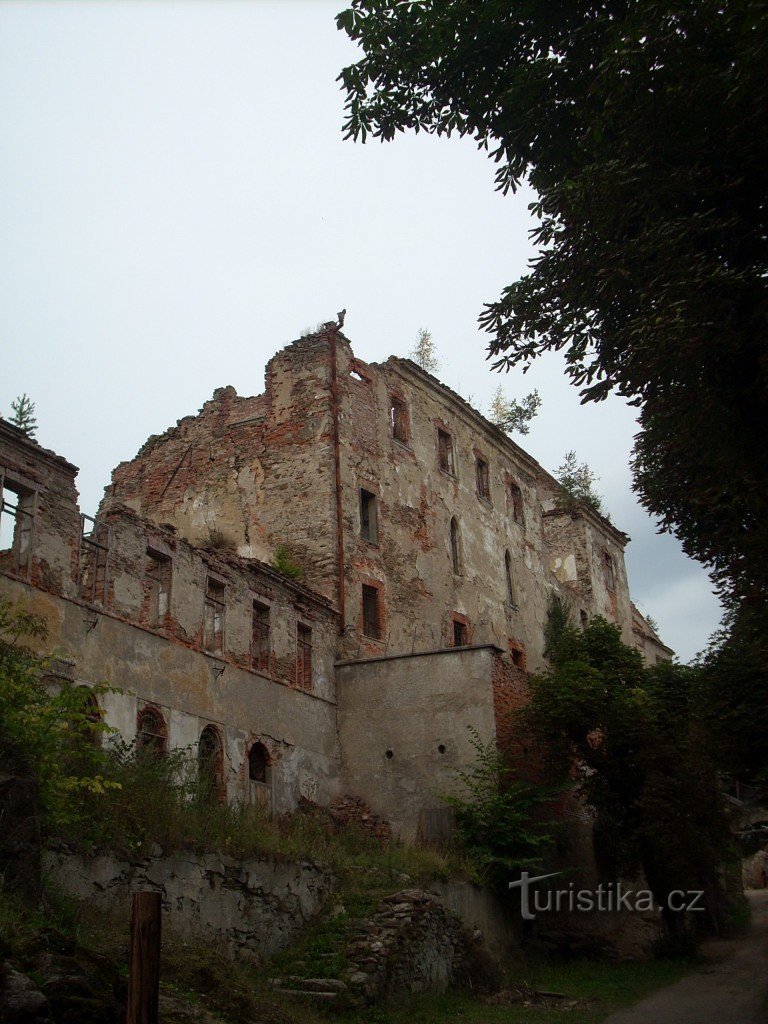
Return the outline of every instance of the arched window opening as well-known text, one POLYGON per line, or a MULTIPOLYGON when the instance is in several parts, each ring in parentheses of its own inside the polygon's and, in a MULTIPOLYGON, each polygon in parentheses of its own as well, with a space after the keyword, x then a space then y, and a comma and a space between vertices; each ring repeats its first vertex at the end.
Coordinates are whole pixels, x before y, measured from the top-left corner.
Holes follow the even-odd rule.
POLYGON ((156 709, 149 707, 142 710, 139 716, 137 735, 137 749, 150 755, 157 759, 165 757, 167 753, 167 729, 165 721, 161 713, 156 709))
POLYGON ((272 775, 271 760, 267 749, 262 743, 256 742, 250 749, 248 756, 248 779, 247 783, 248 795, 248 802, 252 805, 270 811, 272 807, 272 775))
POLYGON ((215 726, 208 725, 203 730, 200 736, 198 748, 198 775, 201 797, 205 799, 218 800, 223 798, 223 748, 220 735, 215 726))
POLYGON ((460 542, 459 535, 459 529, 456 517, 452 517, 450 524, 450 541, 453 573, 457 574, 461 574, 460 542))
POLYGON ((507 596, 507 600, 510 605, 516 605, 516 600, 512 572, 512 560, 509 551, 506 551, 505 556, 505 573, 507 596))
POLYGON ((89 692, 84 699, 84 732, 87 738, 93 746, 97 748, 101 747, 102 729, 102 713, 97 698, 93 693, 89 692))

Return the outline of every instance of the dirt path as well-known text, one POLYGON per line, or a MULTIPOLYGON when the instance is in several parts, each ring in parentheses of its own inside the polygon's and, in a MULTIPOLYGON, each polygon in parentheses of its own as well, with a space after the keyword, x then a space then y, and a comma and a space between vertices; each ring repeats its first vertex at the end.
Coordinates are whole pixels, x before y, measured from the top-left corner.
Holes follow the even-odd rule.
POLYGON ((748 934, 739 940, 717 940, 707 944, 703 951, 711 963, 629 1008, 609 1016, 603 1024, 768 1024, 768 890, 754 890, 747 893, 752 907, 753 921, 748 934))

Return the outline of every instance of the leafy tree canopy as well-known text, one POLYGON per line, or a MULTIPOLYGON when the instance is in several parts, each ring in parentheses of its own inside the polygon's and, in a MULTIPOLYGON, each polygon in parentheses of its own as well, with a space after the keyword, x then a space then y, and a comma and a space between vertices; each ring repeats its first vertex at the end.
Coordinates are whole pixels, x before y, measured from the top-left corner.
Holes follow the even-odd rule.
POLYGON ((410 358, 420 366, 425 371, 432 374, 436 374, 439 369, 439 361, 437 356, 436 347, 430 331, 422 327, 418 332, 414 347, 410 354, 410 358))
MULTIPOLYGON (((549 767, 555 778, 567 779, 576 774, 581 795, 595 813, 595 845, 607 878, 630 877, 641 866, 659 905, 664 906, 671 889, 704 889, 710 924, 717 930, 727 924, 728 904, 721 865, 734 857, 718 779, 715 746, 703 709, 701 673, 697 669, 665 662, 647 669, 639 651, 622 643, 618 627, 598 617, 582 630, 574 629, 562 607, 551 607, 547 639, 552 670, 532 679, 532 701, 522 715, 549 754, 549 767)), ((669 912, 664 917, 674 937, 682 925, 679 918, 669 912)))
POLYGON ((557 469, 556 478, 560 486, 559 503, 561 507, 569 509, 581 503, 585 504, 601 515, 605 515, 601 497, 595 490, 596 475, 590 468, 587 463, 578 463, 575 451, 568 451, 565 456, 563 464, 557 469))
POLYGON ((537 414, 541 403, 541 399, 536 389, 527 395, 519 402, 514 399, 506 399, 500 385, 494 393, 489 418, 498 427, 508 433, 516 433, 527 435, 530 429, 530 424, 537 414))
POLYGON ((594 0, 577 4, 524 3, 520 0, 354 0, 336 21, 365 53, 339 75, 347 96, 346 137, 391 139, 405 129, 472 137, 497 162, 496 186, 515 190, 526 176, 540 197, 531 207, 539 223, 532 236, 540 249, 528 272, 480 315, 499 367, 525 366, 545 351, 563 351, 568 374, 587 402, 603 399, 612 390, 642 407, 634 460, 635 485, 645 506, 682 540, 685 550, 711 567, 722 586, 741 592, 768 592, 768 467, 762 451, 767 430, 768 213, 767 192, 768 78, 765 73, 768 8, 757 0, 698 0, 678 5, 665 0, 594 0))

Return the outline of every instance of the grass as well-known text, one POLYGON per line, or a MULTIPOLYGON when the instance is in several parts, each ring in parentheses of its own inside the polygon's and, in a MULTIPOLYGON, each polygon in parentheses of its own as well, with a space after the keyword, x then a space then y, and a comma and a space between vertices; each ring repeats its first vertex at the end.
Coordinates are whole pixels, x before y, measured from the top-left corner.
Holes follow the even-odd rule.
POLYGON ((104 792, 78 792, 71 813, 50 837, 89 854, 103 850, 131 856, 147 856, 155 845, 167 852, 180 849, 227 854, 240 859, 267 856, 285 859, 320 861, 338 875, 364 871, 371 875, 379 871, 389 887, 400 878, 403 885, 418 884, 436 879, 477 878, 471 861, 458 850, 441 850, 376 839, 352 824, 338 825, 326 811, 310 806, 291 814, 270 816, 255 807, 211 801, 200 788, 195 766, 186 751, 175 751, 162 761, 137 753, 133 747, 116 744, 104 754, 100 772, 110 785, 104 792))

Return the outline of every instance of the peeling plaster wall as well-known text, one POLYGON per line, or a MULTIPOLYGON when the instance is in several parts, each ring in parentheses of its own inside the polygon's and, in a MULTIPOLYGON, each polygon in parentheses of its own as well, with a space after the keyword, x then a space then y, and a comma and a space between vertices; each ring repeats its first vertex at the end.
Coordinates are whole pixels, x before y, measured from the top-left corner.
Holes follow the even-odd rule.
MULTIPOLYGON (((3 592, 46 620, 49 630, 47 645, 67 667, 63 677, 76 686, 106 683, 120 691, 103 696, 101 706, 105 719, 129 743, 136 738, 138 714, 148 703, 158 708, 166 720, 170 748, 189 748, 191 757, 195 757, 200 734, 207 725, 214 725, 220 733, 224 750, 223 785, 230 801, 246 798, 246 756, 254 740, 264 743, 272 759, 273 798, 278 811, 295 807, 300 796, 311 796, 319 803, 328 803, 339 794, 340 753, 338 745, 332 663, 335 638, 334 617, 322 624, 328 643, 322 642, 322 632, 317 630, 316 692, 306 692, 277 677, 269 678, 229 661, 175 641, 165 634, 125 620, 115 612, 43 592, 7 577, 1 579, 3 592)), ((291 608, 276 606, 274 621, 280 624, 295 653, 295 641, 290 632, 291 608), (285 614, 286 624, 277 615, 285 614)), ((193 598, 186 595, 189 605, 203 611, 199 589, 193 598)), ((182 587, 176 586, 176 601, 182 587)))
POLYGON ((337 665, 338 721, 343 760, 343 790, 364 800, 390 821, 394 832, 407 841, 415 839, 421 814, 446 807, 440 796, 456 789, 455 768, 475 760, 469 727, 473 727, 485 744, 495 739, 493 677, 494 648, 447 650, 403 659, 396 657, 337 665))

